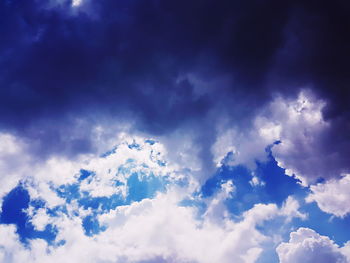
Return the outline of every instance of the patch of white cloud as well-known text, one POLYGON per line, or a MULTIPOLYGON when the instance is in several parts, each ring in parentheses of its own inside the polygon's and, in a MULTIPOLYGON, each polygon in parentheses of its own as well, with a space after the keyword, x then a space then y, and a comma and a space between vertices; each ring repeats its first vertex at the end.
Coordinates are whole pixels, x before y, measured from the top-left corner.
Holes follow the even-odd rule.
POLYGON ((21 244, 16 233, 16 229, 14 225, 0 225, 0 262, 15 262, 15 260, 20 260, 24 259, 22 256, 22 252, 26 250, 24 248, 21 244))
POLYGON ((242 131, 237 127, 219 126, 216 140, 212 147, 213 161, 219 167, 229 151, 233 153, 231 157, 225 160, 226 164, 233 165, 243 164, 254 170, 257 161, 265 161, 267 156, 266 147, 280 141, 272 147, 272 152, 279 166, 285 169, 287 175, 296 177, 305 186, 314 183, 320 178, 324 178, 328 179, 332 178, 339 177, 341 169, 341 164, 337 159, 337 153, 329 149, 325 149, 324 142, 325 137, 330 128, 330 124, 323 119, 322 111, 326 104, 325 102, 317 98, 309 90, 304 90, 299 93, 298 98, 285 98, 281 96, 276 96, 253 120, 251 128, 242 131))
POLYGON ((349 241, 345 243, 343 247, 340 248, 341 253, 346 256, 347 260, 347 262, 350 262, 350 241, 349 241))
POLYGON ((148 176, 152 175, 162 177, 168 176, 171 179, 180 179, 184 177, 184 174, 174 172, 175 167, 165 163, 164 157, 166 151, 163 145, 159 143, 150 144, 145 142, 143 138, 137 137, 131 138, 124 133, 119 134, 115 141, 120 142, 111 153, 104 157, 92 155, 79 155, 73 161, 59 156, 52 156, 46 160, 37 159, 30 152, 30 146, 20 139, 10 134, 0 133, 0 172, 2 175, 0 189, 0 200, 20 182, 24 183, 30 195, 34 199, 45 199, 48 208, 63 204, 64 200, 58 196, 53 189, 61 185, 70 184, 75 183, 80 174, 80 169, 85 169, 94 173, 95 175, 89 183, 85 182, 81 183, 81 190, 89 192, 91 196, 109 196, 119 192, 126 195, 125 185, 117 187, 115 185, 116 180, 125 183, 128 178, 133 172, 137 172, 142 176, 148 176), (124 166, 127 171, 123 173, 120 169, 124 166), (164 162, 164 167, 159 164, 164 162), (133 143, 135 147, 130 147, 133 143))
POLYGON ((166 153, 164 146, 159 143, 155 143, 152 145, 149 143, 145 143, 144 139, 139 138, 127 139, 125 137, 125 142, 118 145, 113 152, 103 158, 92 158, 86 165, 82 165, 80 168, 95 172, 93 178, 88 182, 83 182, 81 185, 81 190, 89 192, 91 196, 95 197, 102 196, 110 196, 118 191, 125 196, 126 192, 125 186, 128 178, 134 173, 137 172, 141 176, 148 176, 152 175, 164 177, 165 176, 180 178, 180 175, 174 175, 171 165, 159 165, 159 163, 165 163, 164 156, 166 153), (115 187, 115 182, 116 180, 125 184, 123 186, 115 187))
POLYGON ((253 173, 252 174, 252 178, 249 182, 250 185, 254 187, 263 186, 265 185, 265 182, 260 179, 262 178, 260 178, 253 173))
POLYGON ((307 202, 316 202, 319 208, 323 211, 330 214, 334 215, 338 217, 344 217, 350 213, 350 174, 345 174, 342 178, 329 180, 324 183, 319 183, 315 185, 310 186, 311 193, 306 199, 307 202))
POLYGON ((306 220, 308 216, 306 213, 303 213, 299 211, 300 205, 298 201, 294 198, 291 196, 289 196, 283 204, 283 205, 280 211, 280 214, 286 217, 287 222, 289 222, 294 218, 299 218, 303 220, 306 220))
MULTIPOLYGON (((59 230, 57 240, 65 240, 65 244, 61 246, 48 246, 43 240, 32 240, 28 249, 21 246, 13 227, 1 226, 0 230, 5 231, 8 238, 2 238, 0 244, 1 255, 8 263, 21 261, 34 262, 66 262, 68 257, 73 262, 132 262, 151 261, 157 258, 162 258, 166 262, 200 262, 204 263, 221 262, 255 262, 261 254, 263 244, 270 241, 269 237, 262 234, 256 227, 266 221, 280 215, 281 211, 275 204, 258 204, 243 214, 241 220, 235 221, 225 218, 214 222, 208 215, 198 219, 198 212, 196 207, 189 207, 179 206, 179 202, 185 196, 183 190, 176 187, 166 193, 160 194, 155 199, 145 199, 140 202, 135 202, 130 205, 118 207, 110 212, 99 217, 100 222, 107 226, 107 230, 93 237, 86 236, 82 230, 80 218, 63 215, 59 218, 53 219, 59 230)), ((223 193, 227 194, 226 187, 223 187, 223 193)))
POLYGON ((53 221, 49 215, 47 213, 45 208, 40 208, 35 211, 34 210, 31 206, 27 211, 27 215, 31 218, 30 220, 36 230, 40 231, 44 231, 46 226, 49 224, 51 224, 53 221))
POLYGON ((275 158, 280 166, 286 169, 286 174, 298 178, 305 185, 312 183, 322 176, 327 177, 327 155, 322 149, 322 136, 324 131, 328 128, 329 124, 322 119, 322 110, 325 105, 324 102, 313 97, 313 95, 306 91, 301 92, 296 100, 291 100, 280 98, 275 99, 269 106, 269 119, 272 119, 279 131, 278 139, 282 142, 274 146, 272 150, 275 158))
POLYGON ((323 236, 319 234, 313 230, 308 228, 300 228, 296 231, 291 233, 289 242, 282 243, 278 246, 276 250, 279 257, 280 263, 293 263, 297 262, 310 263, 331 263, 345 263, 349 262, 346 254, 349 250, 349 245, 345 245, 345 246, 341 248, 336 244, 327 236, 323 236))
POLYGON ((227 153, 231 152, 232 156, 225 160, 225 164, 232 165, 232 166, 241 164, 245 165, 251 169, 254 169, 256 166, 256 160, 266 160, 266 155, 265 148, 273 142, 262 137, 258 136, 256 129, 252 129, 251 131, 247 132, 239 132, 238 129, 232 128, 227 129, 226 128, 219 128, 218 134, 217 138, 215 142, 212 146, 213 160, 218 168, 222 165, 223 160, 227 155, 227 153))
POLYGON ((184 177, 183 173, 177 171, 180 165, 165 162, 166 148, 160 143, 148 143, 142 138, 130 138, 124 134, 115 150, 102 157, 83 155, 71 160, 55 156, 37 163, 30 155, 28 146, 12 135, 4 135, 0 141, 4 146, 1 152, 2 161, 10 157, 22 158, 19 168, 4 161, 2 168, 18 175, 9 179, 12 183, 5 184, 1 198, 21 181, 29 192, 31 199, 40 199, 46 202, 44 207, 35 210, 31 205, 26 212, 37 231, 44 230, 49 223, 57 229, 55 245, 50 245, 40 239, 29 240, 28 248, 22 245, 12 225, 0 225, 0 262, 67 262, 67 256, 71 262, 137 262, 162 259, 166 262, 199 262, 203 263, 222 262, 255 262, 262 253, 264 244, 271 241, 271 237, 265 235, 256 228, 267 221, 281 216, 285 218, 301 217, 298 204, 294 199, 287 199, 281 209, 274 204, 258 204, 242 214, 240 220, 232 220, 224 202, 235 193, 234 180, 225 182, 218 193, 211 198, 203 200, 207 207, 205 212, 199 213, 199 207, 180 205, 183 200, 190 197, 197 190, 191 183, 182 187, 174 185, 152 199, 146 199, 116 208, 98 216, 99 223, 107 229, 93 236, 87 236, 82 225, 83 218, 99 210, 85 209, 74 200, 69 203, 57 195, 56 188, 61 185, 75 183, 79 175, 80 169, 85 169, 94 173, 89 183, 81 182, 81 191, 86 191, 92 196, 100 196, 107 197, 114 193, 126 193, 125 186, 113 186, 114 179, 124 182, 134 171, 144 177, 151 175, 170 178, 173 182, 184 177), (65 211, 58 211, 56 216, 49 215, 48 209, 61 205, 65 205, 65 211), (120 168, 127 167, 124 174, 120 168), (65 241, 61 245, 57 245, 61 241, 65 241))
POLYGON ((13 188, 17 185, 18 181, 22 178, 27 169, 26 170, 30 157, 24 153, 26 153, 27 147, 26 143, 13 135, 8 133, 0 133, 0 172, 1 176, 0 193, 0 210, 3 196, 9 192, 13 188))
POLYGON ((200 155, 201 153, 201 149, 200 145, 196 141, 196 137, 195 132, 188 129, 178 129, 173 132, 159 138, 159 141, 168 149, 164 155, 167 160, 174 166, 174 170, 186 174, 187 177, 192 178, 196 181, 202 183, 212 175, 213 171, 214 170, 210 169, 211 164, 208 165, 205 160, 202 159, 200 155))
POLYGON ((123 255, 115 255, 114 258, 128 258, 127 261, 134 262, 151 259, 157 257, 163 257, 166 261, 185 262, 238 262, 254 262, 261 252, 260 246, 267 238, 254 228, 257 223, 268 219, 276 213, 277 208, 273 205, 258 205, 246 213, 242 221, 236 223, 227 219, 221 220, 219 225, 206 217, 202 220, 196 220, 196 207, 181 207, 177 205, 179 200, 176 192, 169 192, 168 194, 159 196, 153 200, 145 200, 139 203, 135 203, 131 206, 118 208, 109 215, 103 215, 102 221, 108 224, 114 236, 122 237, 118 245, 122 247, 123 255))
POLYGON ((230 216, 225 204, 224 201, 229 198, 233 195, 236 189, 236 188, 232 180, 228 180, 228 181, 222 184, 221 185, 221 190, 213 197, 208 200, 207 201, 207 208, 205 214, 204 214, 207 219, 216 222, 218 222, 224 219, 228 219, 229 217, 230 216))

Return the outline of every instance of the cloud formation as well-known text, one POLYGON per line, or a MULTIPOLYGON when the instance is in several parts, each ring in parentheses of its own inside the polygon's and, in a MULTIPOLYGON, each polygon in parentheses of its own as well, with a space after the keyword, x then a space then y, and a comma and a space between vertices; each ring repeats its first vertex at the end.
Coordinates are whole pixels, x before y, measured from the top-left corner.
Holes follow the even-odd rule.
POLYGON ((324 183, 319 183, 310 187, 312 193, 305 199, 309 202, 315 201, 321 210, 328 213, 332 214, 338 217, 344 217, 350 213, 350 209, 348 205, 350 200, 350 175, 348 174, 337 180, 333 179, 324 183))
POLYGON ((25 227, 15 221, 7 221, 17 225, 17 230, 12 224, 0 225, 0 230, 5 238, 0 239, 0 254, 1 262, 16 262, 20 260, 31 262, 66 262, 67 254, 72 261, 99 262, 214 262, 255 262, 262 253, 264 244, 272 242, 271 238, 258 229, 266 222, 279 218, 283 219, 287 223, 294 218, 306 218, 299 210, 299 203, 290 196, 281 207, 271 203, 267 204, 258 203, 246 211, 237 219, 233 220, 225 202, 235 190, 234 182, 230 181, 222 184, 219 191, 211 198, 195 197, 199 185, 175 170, 176 166, 163 160, 165 148, 156 141, 136 138, 122 143, 100 157, 93 157, 81 163, 64 160, 51 159, 46 164, 32 167, 32 174, 20 178, 22 190, 14 189, 4 199, 3 214, 7 217, 9 199, 28 192, 28 204, 18 208, 21 216, 27 216, 25 227), (51 229, 54 240, 48 241, 42 237, 23 237, 24 232, 19 228, 29 227, 30 223, 33 227, 32 233, 42 233, 51 229), (205 208, 202 212, 200 206, 185 204, 184 200, 192 200, 203 204, 205 208), (27 245, 23 244, 23 238, 26 238, 27 245), (164 179, 165 187, 161 184, 164 179))
POLYGON ((148 0, 143 1, 87 0, 9 0, 0 2, 0 186, 0 262, 25 261, 32 262, 63 261, 69 253, 72 261, 103 262, 255 262, 260 260, 268 262, 324 261, 345 262, 350 250, 348 241, 350 237, 342 228, 349 220, 350 127, 349 52, 350 3, 342 0, 328 1, 276 1, 196 0, 192 1, 148 0), (286 234, 292 231, 290 241, 286 242, 286 234))
POLYGON ((339 248, 332 240, 325 236, 323 236, 311 229, 305 228, 300 228, 296 231, 291 233, 289 242, 280 244, 276 249, 281 263, 288 263, 301 262, 310 263, 315 262, 326 263, 330 262, 341 263, 347 263, 348 261, 346 257, 343 252, 342 252, 344 248, 339 248))
POLYGON ((14 131, 35 141, 39 148, 37 155, 57 153, 72 155, 96 150, 91 143, 92 128, 98 124, 127 122, 132 118, 135 129, 165 135, 180 127, 186 132, 195 131, 202 158, 207 159, 210 154, 204 141, 215 143, 216 125, 219 120, 233 123, 245 132, 255 114, 277 94, 293 98, 302 88, 309 88, 326 103, 323 113, 331 127, 324 136, 320 148, 346 160, 339 163, 341 169, 347 169, 349 144, 347 120, 348 82, 346 71, 349 38, 346 30, 349 20, 345 12, 349 5, 343 1, 336 1, 331 4, 326 1, 305 3, 297 1, 254 1, 248 4, 235 1, 197 1, 193 2, 177 1, 116 2, 111 0, 73 2, 68 0, 39 2, 33 1, 6 1, 1 4, 1 31, 3 38, 0 48, 1 86, 0 121, 1 129, 14 131))

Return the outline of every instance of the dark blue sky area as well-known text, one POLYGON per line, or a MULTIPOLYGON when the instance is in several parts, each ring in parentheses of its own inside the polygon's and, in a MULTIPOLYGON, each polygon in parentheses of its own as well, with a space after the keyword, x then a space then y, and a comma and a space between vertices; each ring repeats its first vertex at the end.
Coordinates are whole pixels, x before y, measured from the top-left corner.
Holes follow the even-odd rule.
POLYGON ((51 225, 47 225, 44 231, 37 231, 31 223, 27 214, 24 210, 28 208, 30 201, 30 197, 28 191, 20 185, 10 191, 4 198, 2 206, 2 211, 0 215, 0 224, 12 224, 16 225, 19 237, 24 244, 26 244, 28 238, 30 239, 39 238, 47 240, 50 243, 55 240, 56 235, 58 231, 51 225))

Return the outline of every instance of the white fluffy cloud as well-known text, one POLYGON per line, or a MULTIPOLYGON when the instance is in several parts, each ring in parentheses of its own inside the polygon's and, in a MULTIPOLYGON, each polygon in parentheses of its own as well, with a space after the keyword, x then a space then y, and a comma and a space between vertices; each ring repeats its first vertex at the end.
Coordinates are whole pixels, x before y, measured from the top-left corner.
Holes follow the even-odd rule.
POLYGON ((339 217, 343 217, 350 213, 350 174, 346 174, 340 180, 333 179, 324 183, 315 184, 310 187, 312 193, 308 196, 306 200, 310 202, 316 201, 318 205, 321 210, 339 217))
POLYGON ((348 247, 339 248, 329 237, 320 235, 312 229, 306 228, 299 228, 298 230, 290 234, 290 239, 288 243, 283 243, 278 246, 276 250, 278 254, 281 263, 293 263, 297 262, 310 263, 345 263, 349 262, 346 256, 345 251, 348 247))
POLYGON ((304 186, 315 183, 320 178, 330 179, 339 177, 344 170, 344 165, 346 165, 346 158, 342 156, 338 152, 343 146, 339 143, 335 146, 330 147, 330 133, 332 128, 328 122, 323 119, 322 111, 326 104, 324 101, 318 99, 309 90, 305 90, 299 93, 298 98, 286 98, 278 96, 267 105, 265 109, 259 112, 255 118, 251 128, 242 131, 237 127, 228 127, 224 125, 218 127, 218 135, 216 140, 212 147, 213 160, 218 166, 229 150, 233 153, 233 157, 227 163, 231 165, 243 164, 251 168, 254 168, 256 160, 264 161, 266 158, 265 148, 277 141, 281 142, 273 146, 272 152, 280 167, 285 168, 287 175, 294 176, 300 180, 304 186))
MULTIPOLYGON (((255 262, 260 255, 266 242, 271 242, 271 238, 263 234, 257 227, 268 220, 278 217, 288 218, 305 216, 298 211, 300 205, 290 197, 280 209, 274 204, 258 204, 244 213, 240 219, 235 221, 230 217, 224 202, 235 190, 234 182, 230 181, 223 184, 220 191, 211 198, 198 200, 207 206, 205 213, 200 211, 200 207, 180 205, 181 201, 192 196, 198 184, 190 182, 196 178, 189 178, 189 184, 180 187, 175 183, 168 187, 167 191, 160 193, 154 198, 131 203, 97 215, 100 224, 106 227, 106 230, 92 236, 87 236, 82 225, 84 217, 91 214, 91 208, 86 209, 80 206, 74 201, 68 203, 56 193, 55 188, 61 185, 76 183, 81 168, 94 172, 94 176, 86 184, 84 180, 80 184, 81 191, 89 192, 91 197, 108 197, 115 193, 126 194, 125 184, 117 187, 113 182, 116 178, 123 183, 134 172, 149 176, 165 176, 174 182, 183 179, 183 174, 175 170, 180 166, 167 163, 163 167, 165 150, 160 143, 146 143, 143 138, 130 139, 123 137, 124 142, 104 157, 82 156, 73 161, 55 157, 37 164, 30 158, 27 147, 13 136, 7 135, 2 138, 3 147, 1 154, 6 158, 10 156, 25 157, 21 167, 15 170, 18 176, 12 178, 13 184, 7 184, 3 194, 11 190, 21 179, 27 188, 32 199, 40 199, 46 201, 45 206, 38 209, 31 206, 26 210, 31 222, 37 230, 44 230, 48 223, 54 225, 58 231, 56 242, 65 241, 59 245, 49 245, 42 239, 30 239, 28 248, 22 245, 13 225, 0 225, 0 262, 67 262, 67 257, 73 262, 142 262, 147 261, 154 262, 158 260, 164 262, 198 262, 202 263, 223 262, 255 262), (48 215, 48 208, 65 205, 65 211, 59 209, 56 216, 48 215), (119 169, 129 163, 131 159, 135 160, 125 174, 119 169)), ((12 171, 9 166, 1 167, 12 171)), ((2 165, 9 165, 4 161, 2 165)))
POLYGON ((153 200, 145 200, 128 207, 122 207, 103 217, 102 221, 108 224, 111 229, 107 236, 100 237, 110 239, 116 236, 121 237, 121 241, 113 241, 123 248, 118 250, 120 254, 111 255, 110 261, 116 258, 128 258, 128 261, 132 262, 159 257, 163 258, 168 262, 233 262, 254 262, 261 252, 261 245, 267 238, 255 229, 256 225, 276 215, 278 209, 273 205, 258 205, 246 212, 242 221, 236 223, 225 219, 216 224, 213 220, 200 220, 196 219, 196 209, 192 207, 181 207, 177 205, 179 200, 176 191, 159 197, 153 200))
POLYGON ((74 219, 63 215, 55 222, 59 229, 58 239, 67 242, 62 246, 56 247, 48 246, 43 240, 32 240, 29 248, 25 248, 20 244, 12 226, 0 226, 1 231, 7 238, 0 238, 0 258, 5 259, 1 262, 18 262, 18 260, 29 262, 67 262, 67 255, 72 262, 137 262, 150 261, 161 258, 166 262, 199 262, 203 263, 222 262, 255 262, 262 251, 262 245, 270 239, 257 230, 256 226, 261 224, 265 221, 274 218, 283 212, 274 205, 258 204, 243 214, 242 220, 235 222, 225 218, 216 222, 205 216, 202 220, 197 217, 197 209, 193 207, 185 207, 177 205, 185 193, 180 189, 174 189, 165 194, 160 194, 154 199, 145 199, 128 206, 121 206, 107 214, 99 216, 100 222, 108 227, 106 231, 93 237, 84 235, 79 217, 74 219))
POLYGON ((232 165, 243 164, 253 168, 256 160, 264 161, 266 157, 265 147, 278 141, 282 142, 272 148, 273 154, 280 166, 286 169, 286 174, 299 178, 305 185, 326 174, 328 170, 329 166, 326 161, 327 154, 322 151, 321 146, 322 135, 328 124, 323 120, 321 111, 325 103, 316 99, 308 91, 302 91, 295 100, 277 97, 261 112, 256 117, 252 127, 249 131, 240 132, 235 128, 228 129, 225 127, 219 130, 217 139, 215 143, 212 147, 212 151, 214 156, 214 160, 218 165, 229 151, 233 152, 233 158, 228 163, 232 165))
POLYGON ((322 148, 323 133, 328 128, 329 124, 323 120, 321 109, 326 105, 323 101, 318 100, 309 93, 305 91, 300 93, 297 99, 292 101, 281 98, 274 100, 269 107, 270 117, 275 126, 279 128, 279 139, 281 143, 273 147, 273 154, 281 167, 286 168, 286 174, 296 176, 306 185, 315 181, 320 177, 328 177, 335 176, 329 174, 330 165, 327 161, 330 156, 322 148))

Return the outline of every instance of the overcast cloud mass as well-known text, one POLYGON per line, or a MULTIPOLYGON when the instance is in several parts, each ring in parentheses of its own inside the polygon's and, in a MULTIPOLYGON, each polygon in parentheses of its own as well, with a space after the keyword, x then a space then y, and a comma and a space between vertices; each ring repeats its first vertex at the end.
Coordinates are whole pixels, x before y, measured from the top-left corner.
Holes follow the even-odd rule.
POLYGON ((350 262, 350 155, 350 15, 350 3, 344 0, 326 1, 240 1, 96 0, 0 0, 0 262, 36 262, 211 263, 221 262, 294 263, 300 262, 337 263, 350 262))

